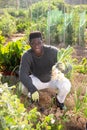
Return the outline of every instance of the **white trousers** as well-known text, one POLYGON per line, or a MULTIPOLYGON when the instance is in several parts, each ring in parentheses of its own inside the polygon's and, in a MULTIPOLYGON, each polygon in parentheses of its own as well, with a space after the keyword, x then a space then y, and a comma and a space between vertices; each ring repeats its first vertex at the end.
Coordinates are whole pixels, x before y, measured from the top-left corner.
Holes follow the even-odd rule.
MULTIPOLYGON (((48 82, 45 83, 40 81, 38 78, 33 75, 30 75, 30 76, 32 80, 33 85, 39 90, 41 90, 47 88, 51 88, 58 89, 58 91, 57 98, 60 103, 64 103, 65 99, 67 95, 70 91, 71 87, 71 83, 70 82, 67 78, 63 77, 65 78, 61 80, 63 81, 59 80, 52 80, 48 82)), ((27 95, 28 94, 28 90, 23 84, 22 87, 22 93, 23 93, 27 95)))

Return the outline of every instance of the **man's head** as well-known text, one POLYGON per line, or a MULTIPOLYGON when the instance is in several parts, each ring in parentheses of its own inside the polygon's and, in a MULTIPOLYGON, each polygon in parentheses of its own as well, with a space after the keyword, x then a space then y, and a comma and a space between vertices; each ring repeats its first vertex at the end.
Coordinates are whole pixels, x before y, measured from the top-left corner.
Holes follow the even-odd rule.
POLYGON ((29 36, 29 40, 31 43, 32 40, 36 38, 40 38, 42 41, 42 35, 40 31, 33 31, 35 32, 31 32, 29 36))
POLYGON ((42 55, 43 51, 42 47, 43 49, 42 37, 41 32, 37 31, 33 32, 31 32, 29 36, 30 45, 35 54, 35 55, 40 56, 42 55))

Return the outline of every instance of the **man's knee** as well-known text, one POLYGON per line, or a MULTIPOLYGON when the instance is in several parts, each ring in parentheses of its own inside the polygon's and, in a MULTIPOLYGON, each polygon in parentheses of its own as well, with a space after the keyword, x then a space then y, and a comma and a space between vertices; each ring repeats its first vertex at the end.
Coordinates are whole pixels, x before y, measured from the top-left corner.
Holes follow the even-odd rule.
POLYGON ((63 84, 63 88, 62 89, 66 92, 64 93, 69 93, 71 89, 71 83, 68 79, 68 82, 64 82, 63 84))

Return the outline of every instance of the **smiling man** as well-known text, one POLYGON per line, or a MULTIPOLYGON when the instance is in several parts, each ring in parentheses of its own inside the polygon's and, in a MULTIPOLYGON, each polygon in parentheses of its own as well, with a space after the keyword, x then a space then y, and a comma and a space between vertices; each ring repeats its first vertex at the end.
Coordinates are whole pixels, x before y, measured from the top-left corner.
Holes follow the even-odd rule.
MULTIPOLYGON (((19 73, 20 81, 21 81, 23 85, 22 86, 22 92, 32 98, 33 101, 39 101, 39 90, 51 87, 51 88, 55 88, 59 90, 58 92, 57 99, 57 105, 61 110, 65 109, 64 102, 67 95, 70 91, 71 85, 70 81, 67 78, 65 81, 61 82, 57 79, 55 80, 51 80, 51 75, 52 67, 57 61, 57 56, 58 50, 57 48, 52 46, 46 45, 43 44, 41 32, 37 31, 33 32, 31 32, 29 36, 29 41, 31 48, 23 54, 20 65, 20 69, 19 73)), ((65 67, 61 64, 61 67, 64 71, 65 67)))

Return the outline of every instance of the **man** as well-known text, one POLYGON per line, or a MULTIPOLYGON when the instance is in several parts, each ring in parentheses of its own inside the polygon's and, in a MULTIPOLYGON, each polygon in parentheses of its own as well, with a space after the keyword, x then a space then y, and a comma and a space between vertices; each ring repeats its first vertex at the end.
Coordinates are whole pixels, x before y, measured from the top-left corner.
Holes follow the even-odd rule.
MULTIPOLYGON (((56 88, 60 91, 58 91, 57 100, 57 105, 62 111, 65 108, 64 103, 65 99, 67 95, 70 91, 71 85, 70 81, 68 79, 62 82, 61 83, 58 79, 54 80, 51 80, 51 73, 53 65, 57 62, 57 57, 58 49, 55 47, 51 46, 43 45, 41 32, 38 31, 30 33, 29 37, 29 41, 30 43, 31 49, 30 49, 23 54, 20 65, 20 74, 19 72, 20 81, 22 82, 23 86, 23 93, 25 93, 32 98, 33 101, 39 101, 39 90, 44 89, 49 87, 56 88)), ((64 69, 64 67, 61 62, 61 68, 64 69)))

